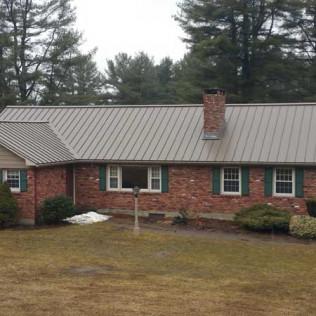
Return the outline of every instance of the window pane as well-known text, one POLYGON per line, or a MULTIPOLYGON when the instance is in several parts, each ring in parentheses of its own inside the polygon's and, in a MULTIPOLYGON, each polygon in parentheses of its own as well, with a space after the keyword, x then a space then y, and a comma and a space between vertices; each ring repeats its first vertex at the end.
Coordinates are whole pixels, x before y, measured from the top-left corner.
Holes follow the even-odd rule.
POLYGON ((114 166, 112 166, 111 168, 110 166, 109 173, 110 179, 109 184, 110 188, 114 189, 118 189, 119 181, 118 174, 119 176, 118 167, 114 166))
POLYGON ((224 192, 237 193, 240 191, 239 176, 239 168, 224 168, 224 184, 223 186, 224 192))
POLYGON ((118 179, 116 178, 110 178, 110 188, 117 189, 118 187, 118 179))
POLYGON ((152 190, 160 190, 160 179, 152 179, 152 190))
POLYGON ((276 169, 276 180, 279 181, 292 181, 292 169, 285 168, 283 169, 276 169))
POLYGON ((122 188, 133 188, 136 186, 140 187, 142 189, 148 189, 148 168, 146 167, 130 166, 124 166, 126 167, 122 167, 122 188))
POLYGON ((6 181, 10 188, 20 189, 20 175, 19 171, 12 170, 8 170, 7 173, 7 181, 6 181))
POLYGON ((276 193, 281 194, 292 194, 293 192, 293 170, 290 168, 277 168, 276 171, 276 193))
POLYGON ((161 189, 160 186, 161 171, 160 167, 152 167, 151 170, 151 189, 154 190, 159 190, 161 189))
POLYGON ((238 182, 236 181, 231 181, 225 180, 224 183, 224 191, 227 192, 234 192, 238 193, 239 191, 239 180, 238 182))
POLYGON ((292 187, 292 183, 290 182, 277 182, 276 185, 276 193, 287 194, 292 194, 293 190, 292 187))
POLYGON ((159 180, 160 176, 160 168, 158 167, 153 167, 152 170, 152 178, 158 178, 159 180))
POLYGON ((118 167, 111 167, 110 170, 110 177, 118 177, 118 167))

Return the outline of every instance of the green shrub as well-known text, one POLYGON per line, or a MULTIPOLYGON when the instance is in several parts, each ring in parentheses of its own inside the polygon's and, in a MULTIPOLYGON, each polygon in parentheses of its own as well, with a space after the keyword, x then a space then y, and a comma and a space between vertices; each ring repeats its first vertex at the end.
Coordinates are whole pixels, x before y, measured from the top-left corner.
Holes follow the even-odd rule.
POLYGON ((0 184, 0 226, 3 227, 7 227, 16 224, 18 210, 18 206, 16 201, 10 190, 9 186, 5 183, 4 184, 0 184))
POLYGON ((48 225, 61 223, 64 219, 68 217, 72 217, 75 213, 75 208, 71 199, 65 196, 56 196, 56 197, 45 199, 41 206, 41 222, 48 225))
POLYGON ((236 214, 234 219, 237 224, 242 227, 249 230, 263 232, 288 232, 291 215, 289 212, 275 208, 266 204, 259 204, 248 208, 243 209, 236 214))
POLYGON ((306 199, 306 204, 307 210, 310 216, 315 217, 316 217, 316 199, 308 199, 307 201, 306 199))
POLYGON ((290 225, 290 234, 294 236, 299 238, 310 239, 315 239, 316 237, 316 218, 308 216, 294 216, 291 218, 290 225))

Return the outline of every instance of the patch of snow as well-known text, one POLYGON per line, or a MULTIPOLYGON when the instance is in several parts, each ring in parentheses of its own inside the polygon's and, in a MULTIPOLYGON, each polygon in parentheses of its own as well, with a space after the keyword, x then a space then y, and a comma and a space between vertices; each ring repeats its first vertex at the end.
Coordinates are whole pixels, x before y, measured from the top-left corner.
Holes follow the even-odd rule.
POLYGON ((67 217, 64 221, 69 223, 74 224, 84 225, 91 224, 95 223, 108 221, 111 217, 112 216, 102 215, 95 212, 90 212, 84 214, 78 215, 68 218, 67 217))

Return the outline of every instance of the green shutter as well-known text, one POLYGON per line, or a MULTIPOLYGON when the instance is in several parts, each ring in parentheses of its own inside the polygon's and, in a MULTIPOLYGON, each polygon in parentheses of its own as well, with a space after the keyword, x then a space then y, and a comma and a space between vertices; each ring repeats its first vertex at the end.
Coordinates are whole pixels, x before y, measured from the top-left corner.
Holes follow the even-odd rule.
POLYGON ((162 180, 161 178, 162 187, 161 189, 162 193, 166 193, 169 192, 169 177, 168 166, 162 166, 161 169, 161 174, 162 180))
POLYGON ((298 197, 304 197, 304 169, 302 168, 296 168, 295 171, 295 196, 298 197))
POLYGON ((213 167, 212 180, 212 188, 213 194, 220 194, 221 192, 221 175, 220 177, 221 172, 221 168, 219 167, 213 167))
POLYGON ((21 192, 27 192, 28 188, 28 187, 27 170, 20 170, 20 182, 21 192))
POLYGON ((245 166, 241 168, 241 192, 243 196, 248 196, 249 194, 249 168, 245 166))
POLYGON ((4 170, 0 169, 0 184, 4 183, 3 182, 3 171, 4 170))
POLYGON ((264 183, 264 192, 266 197, 272 196, 273 192, 273 168, 271 167, 267 167, 265 168, 264 183))
POLYGON ((100 191, 106 191, 106 166, 100 166, 99 169, 99 187, 100 191))

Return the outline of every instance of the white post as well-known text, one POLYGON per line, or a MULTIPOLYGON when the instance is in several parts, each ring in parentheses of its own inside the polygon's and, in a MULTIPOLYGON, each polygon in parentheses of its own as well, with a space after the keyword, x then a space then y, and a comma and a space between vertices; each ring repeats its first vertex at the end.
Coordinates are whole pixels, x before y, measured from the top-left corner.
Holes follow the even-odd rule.
POLYGON ((138 214, 138 196, 135 196, 135 211, 134 215, 135 219, 134 226, 134 231, 135 235, 138 235, 140 231, 139 223, 138 214))

